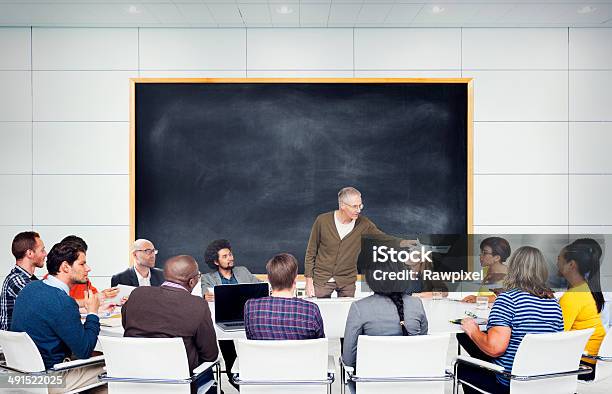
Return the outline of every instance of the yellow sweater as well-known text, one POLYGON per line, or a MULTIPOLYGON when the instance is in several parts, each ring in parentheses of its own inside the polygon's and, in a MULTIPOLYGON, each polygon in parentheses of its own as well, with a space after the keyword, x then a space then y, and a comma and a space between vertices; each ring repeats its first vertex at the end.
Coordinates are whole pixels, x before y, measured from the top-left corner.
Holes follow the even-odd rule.
POLYGON ((597 311, 596 304, 589 287, 586 282, 570 289, 561 297, 559 301, 562 311, 565 331, 586 329, 591 328, 595 329, 587 344, 585 349, 589 355, 597 355, 602 341, 606 333, 601 320, 600 315, 597 311))

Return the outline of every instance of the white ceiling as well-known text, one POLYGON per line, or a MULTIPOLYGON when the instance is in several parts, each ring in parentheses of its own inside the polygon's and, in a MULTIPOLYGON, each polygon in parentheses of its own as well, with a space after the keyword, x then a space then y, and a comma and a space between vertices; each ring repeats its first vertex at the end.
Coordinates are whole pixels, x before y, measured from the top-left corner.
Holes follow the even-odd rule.
POLYGON ((446 0, 439 1, 419 0, 131 0, 0 0, 0 26, 84 26, 133 27, 459 27, 612 27, 612 0, 587 1, 581 0, 446 0))

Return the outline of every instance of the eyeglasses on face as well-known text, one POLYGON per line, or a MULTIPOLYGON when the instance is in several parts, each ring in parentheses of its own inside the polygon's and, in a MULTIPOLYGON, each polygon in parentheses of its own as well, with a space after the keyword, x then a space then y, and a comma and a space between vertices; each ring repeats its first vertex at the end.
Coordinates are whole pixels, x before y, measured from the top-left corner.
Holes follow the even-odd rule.
POLYGON ((159 251, 156 249, 146 249, 142 250, 134 250, 137 252, 143 252, 148 255, 157 255, 159 251))
POLYGON ((493 252, 483 251, 481 250, 480 254, 479 254, 480 256, 489 255, 494 255, 493 252))
POLYGON ((363 204, 353 205, 348 204, 348 203, 343 202, 341 203, 355 210, 362 210, 364 209, 364 205, 363 204))

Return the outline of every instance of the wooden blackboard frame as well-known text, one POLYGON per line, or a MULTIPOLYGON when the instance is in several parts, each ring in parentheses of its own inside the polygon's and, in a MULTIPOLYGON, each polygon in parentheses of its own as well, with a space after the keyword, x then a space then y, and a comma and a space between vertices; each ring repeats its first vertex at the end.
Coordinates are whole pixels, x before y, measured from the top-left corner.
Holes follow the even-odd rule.
MULTIPOLYGON (((136 130, 136 84, 159 83, 175 84, 192 83, 212 84, 217 83, 261 83, 265 84, 284 83, 334 83, 361 84, 426 83, 465 84, 467 89, 467 117, 467 169, 467 205, 466 209, 467 225, 466 233, 473 234, 473 82, 472 78, 130 78, 130 108, 129 157, 129 188, 130 192, 129 209, 129 246, 136 240, 136 208, 135 204, 136 198, 136 156, 135 152, 136 130)), ((132 265, 131 255, 128 259, 132 265)))

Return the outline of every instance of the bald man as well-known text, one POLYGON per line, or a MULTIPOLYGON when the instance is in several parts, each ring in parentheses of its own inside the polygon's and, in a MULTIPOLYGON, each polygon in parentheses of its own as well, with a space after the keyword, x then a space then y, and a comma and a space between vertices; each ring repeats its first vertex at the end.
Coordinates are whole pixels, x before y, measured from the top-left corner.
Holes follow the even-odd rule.
POLYGON ((154 246, 152 242, 146 239, 138 239, 131 246, 131 252, 134 264, 125 270, 113 276, 111 280, 111 287, 115 287, 120 284, 137 287, 142 286, 160 286, 164 280, 164 276, 163 271, 155 267, 155 262, 158 251, 154 246))
MULTIPOLYGON (((217 360, 218 352, 215 332, 208 303, 201 297, 191 295, 191 291, 198 283, 201 275, 198 270, 198 264, 193 257, 186 255, 178 255, 167 260, 164 267, 165 280, 160 287, 140 287, 132 292, 129 298, 122 308, 122 321, 125 337, 167 338, 182 337, 186 349, 190 372, 203 362, 217 360)), ((212 379, 212 373, 204 379, 200 381, 200 385, 212 379)))

